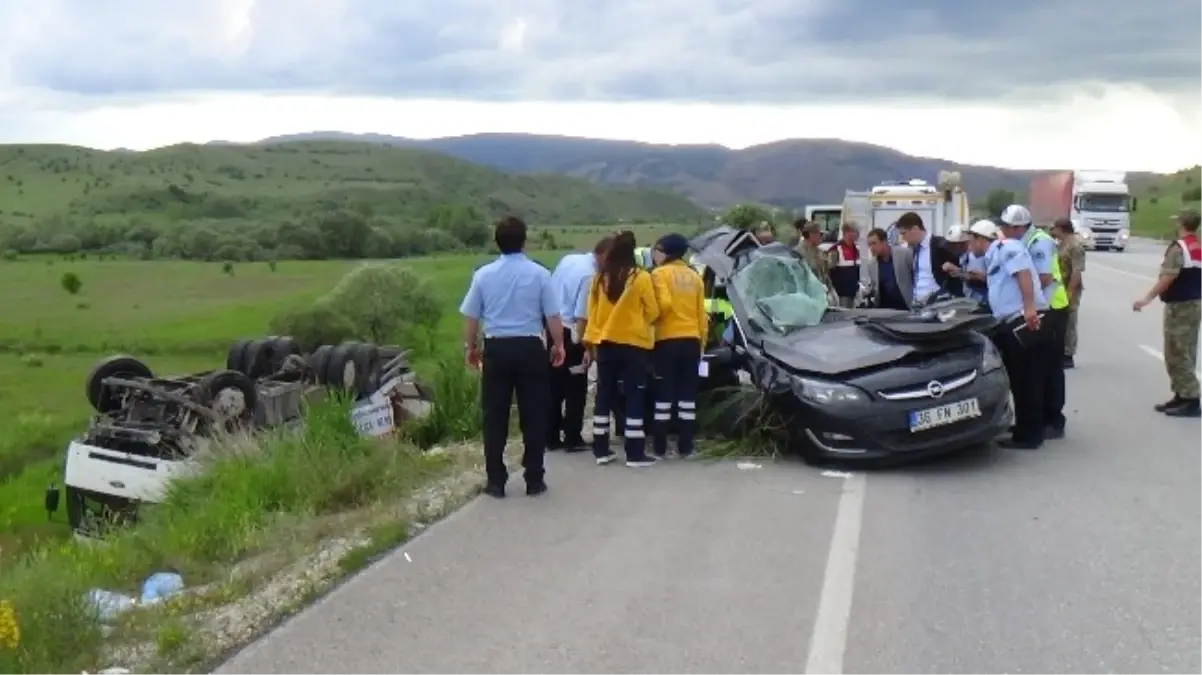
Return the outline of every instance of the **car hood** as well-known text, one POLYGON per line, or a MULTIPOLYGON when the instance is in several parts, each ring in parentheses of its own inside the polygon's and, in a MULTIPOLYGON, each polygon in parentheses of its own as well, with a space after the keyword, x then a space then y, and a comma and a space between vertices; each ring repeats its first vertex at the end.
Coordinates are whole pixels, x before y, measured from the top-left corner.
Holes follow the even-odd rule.
POLYGON ((761 348, 765 356, 796 372, 832 376, 888 365, 915 355, 930 356, 957 350, 981 341, 980 332, 990 329, 997 323, 991 316, 960 311, 953 307, 934 308, 926 315, 885 310, 869 310, 838 312, 823 323, 784 335, 762 335, 761 348))

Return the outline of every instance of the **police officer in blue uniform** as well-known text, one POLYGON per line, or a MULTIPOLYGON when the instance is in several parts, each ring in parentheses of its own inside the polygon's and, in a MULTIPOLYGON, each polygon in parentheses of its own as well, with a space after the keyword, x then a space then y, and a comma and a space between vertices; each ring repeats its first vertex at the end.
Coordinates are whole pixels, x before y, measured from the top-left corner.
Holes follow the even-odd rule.
POLYGON ((504 497, 508 474, 504 459, 504 449, 508 435, 510 408, 516 392, 524 449, 522 461, 527 494, 532 496, 546 492, 544 461, 546 445, 548 399, 550 392, 550 373, 546 340, 548 333, 552 343, 550 359, 553 366, 561 366, 565 356, 559 298, 552 284, 550 270, 523 254, 528 232, 526 224, 517 217, 505 217, 496 224, 494 238, 501 254, 498 259, 476 270, 459 311, 465 318, 465 348, 467 364, 482 368, 483 439, 487 478, 484 493, 495 498, 504 497), (484 336, 483 351, 479 349, 478 338, 482 328, 484 336))
POLYGON ((1037 271, 1027 249, 1020 240, 1000 240, 997 226, 987 221, 979 221, 970 227, 970 250, 979 255, 984 254, 987 270, 988 302, 993 315, 1002 322, 995 335, 995 343, 1001 353, 1008 375, 1014 400, 1015 423, 1011 438, 999 442, 1000 446, 1021 449, 1038 449, 1044 441, 1043 369, 1051 342, 1041 331, 1041 313, 1046 314, 1048 305, 1040 289, 1037 271))
POLYGON ((1048 360, 1043 367, 1044 410, 1045 438, 1053 439, 1065 437, 1066 419, 1063 413, 1066 396, 1066 380, 1063 355, 1065 338, 1068 321, 1068 304, 1059 280, 1059 251, 1055 239, 1032 224, 1032 216, 1027 208, 1019 204, 1013 204, 1006 208, 1000 217, 1004 225, 1003 232, 1008 239, 1020 240, 1027 249, 1038 273, 1037 282, 1049 304, 1048 311, 1042 320, 1043 330, 1051 342, 1045 355, 1048 360), (1057 307, 1057 297, 1063 298, 1063 306, 1057 307))

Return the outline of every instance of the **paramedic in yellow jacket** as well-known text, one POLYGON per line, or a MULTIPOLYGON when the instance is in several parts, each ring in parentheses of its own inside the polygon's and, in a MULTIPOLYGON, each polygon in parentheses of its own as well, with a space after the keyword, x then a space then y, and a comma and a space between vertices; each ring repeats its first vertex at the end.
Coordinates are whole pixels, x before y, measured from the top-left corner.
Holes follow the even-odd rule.
POLYGON ((677 451, 682 458, 693 454, 696 423, 696 401, 702 350, 707 338, 708 326, 703 278, 682 259, 688 248, 688 240, 680 234, 669 234, 659 239, 653 251, 656 266, 651 273, 660 310, 659 317, 654 325, 655 341, 653 356, 655 409, 653 423, 654 455, 661 459, 666 455, 668 428, 675 408, 677 424, 677 451))
POLYGON ((659 317, 660 312, 651 274, 637 266, 635 260, 635 238, 631 231, 623 231, 616 236, 597 274, 593 277, 588 300, 588 319, 583 341, 592 353, 598 370, 593 422, 593 451, 598 465, 605 465, 615 460, 616 456, 609 448, 611 407, 619 397, 618 386, 622 383, 626 409, 616 413, 625 415, 624 433, 626 465, 633 468, 652 466, 656 460, 646 453, 644 399, 653 343, 652 325, 659 317))

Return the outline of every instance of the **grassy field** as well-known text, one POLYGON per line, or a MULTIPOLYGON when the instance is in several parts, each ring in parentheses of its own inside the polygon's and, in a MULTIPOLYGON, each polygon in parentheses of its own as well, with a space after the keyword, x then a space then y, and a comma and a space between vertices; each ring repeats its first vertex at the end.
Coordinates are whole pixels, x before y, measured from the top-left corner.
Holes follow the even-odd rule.
POLYGON ((1199 196, 1199 187, 1202 183, 1202 167, 1196 166, 1142 185, 1135 185, 1133 191, 1138 200, 1136 211, 1132 216, 1132 226, 1133 234, 1146 237, 1165 238, 1172 237, 1176 231, 1176 225, 1172 218, 1182 208, 1202 209, 1202 200, 1199 196))
MULTIPOLYGON (((281 261, 273 271, 267 263, 241 263, 228 275, 220 263, 123 260, 65 260, 60 256, 27 256, 15 262, 0 261, 0 288, 4 288, 5 320, 0 323, 0 414, 7 422, 0 426, 0 557, 22 550, 39 537, 61 538, 67 534, 64 522, 48 522, 41 503, 45 487, 60 478, 61 454, 67 440, 82 429, 92 412, 84 396, 84 379, 96 360, 113 353, 129 353, 145 360, 157 374, 177 374, 221 367, 228 347, 237 339, 266 335, 271 318, 288 309, 309 305, 358 263, 343 261, 281 261), (60 278, 71 271, 83 281, 80 292, 74 296, 61 289, 60 278)), ((459 319, 455 311, 474 269, 493 255, 483 254, 425 257, 402 262, 431 282, 445 310, 436 334, 442 343, 458 345, 459 319)), ((532 232, 532 241, 549 232, 559 247, 587 250, 610 229, 598 227, 554 227, 532 232)), ((671 228, 633 227, 640 242, 650 242, 671 228)), ((532 256, 551 266, 562 256, 562 251, 533 251, 532 256)))

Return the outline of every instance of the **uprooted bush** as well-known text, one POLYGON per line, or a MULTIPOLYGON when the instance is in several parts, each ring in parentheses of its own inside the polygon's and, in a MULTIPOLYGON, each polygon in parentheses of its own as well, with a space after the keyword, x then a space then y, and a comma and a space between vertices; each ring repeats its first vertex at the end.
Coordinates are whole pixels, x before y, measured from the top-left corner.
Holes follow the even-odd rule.
POLYGON ((113 534, 103 547, 67 542, 39 549, 17 560, 0 562, 0 602, 10 603, 20 637, 15 649, 0 644, 0 673, 79 672, 109 665, 100 662, 105 639, 102 622, 85 598, 89 589, 98 588, 130 593, 151 572, 177 570, 190 587, 228 578, 232 564, 274 549, 300 529, 304 520, 401 498, 447 468, 445 456, 427 456, 406 444, 360 438, 349 420, 347 401, 330 401, 310 408, 304 429, 277 432, 252 443, 244 441, 223 443, 196 460, 205 463, 205 472, 172 485, 164 503, 143 508, 138 526, 113 534))

